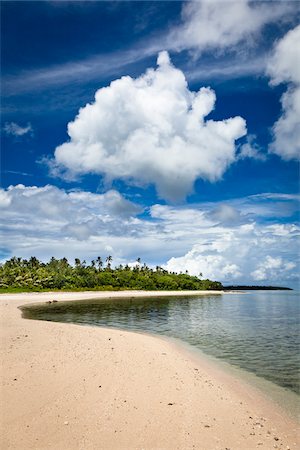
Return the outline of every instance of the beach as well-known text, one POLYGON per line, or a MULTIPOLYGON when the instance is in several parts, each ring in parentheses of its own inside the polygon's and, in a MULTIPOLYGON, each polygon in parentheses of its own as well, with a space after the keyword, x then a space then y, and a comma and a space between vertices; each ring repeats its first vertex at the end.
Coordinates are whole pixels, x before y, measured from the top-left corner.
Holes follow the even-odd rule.
MULTIPOLYGON (((298 423, 269 398, 257 389, 203 358, 164 338, 120 330, 22 319, 19 306, 38 302, 105 298, 113 302, 113 298, 175 295, 190 295, 188 291, 174 292, 119 291, 115 292, 33 293, 0 295, 1 321, 1 449, 54 449, 58 450, 119 449, 154 449, 249 450, 258 448, 265 449, 297 449, 300 444, 298 423)), ((211 294, 214 292, 194 291, 193 295, 211 294)))

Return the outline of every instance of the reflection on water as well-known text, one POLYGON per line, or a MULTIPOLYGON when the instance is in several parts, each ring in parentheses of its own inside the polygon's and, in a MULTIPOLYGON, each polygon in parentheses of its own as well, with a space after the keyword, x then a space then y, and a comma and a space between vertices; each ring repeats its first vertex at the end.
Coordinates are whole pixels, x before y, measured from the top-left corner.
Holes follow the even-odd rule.
POLYGON ((62 302, 23 308, 23 316, 27 318, 94 325, 157 333, 181 339, 209 354, 243 368, 290 390, 300 393, 299 366, 300 368, 299 300, 296 292, 276 291, 259 291, 243 294, 211 295, 203 297, 168 297, 135 299, 105 300, 92 300, 77 302, 62 302))

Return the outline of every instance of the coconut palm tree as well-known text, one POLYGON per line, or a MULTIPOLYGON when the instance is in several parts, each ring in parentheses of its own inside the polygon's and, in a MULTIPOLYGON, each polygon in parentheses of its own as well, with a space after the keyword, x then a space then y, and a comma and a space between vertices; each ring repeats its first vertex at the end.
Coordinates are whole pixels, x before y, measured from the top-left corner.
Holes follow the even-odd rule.
POLYGON ((103 262, 101 257, 99 256, 98 256, 96 261, 98 266, 98 271, 100 272, 103 265, 103 262))
POLYGON ((111 270, 109 269, 111 269, 112 256, 110 255, 106 257, 106 259, 107 269, 111 270))

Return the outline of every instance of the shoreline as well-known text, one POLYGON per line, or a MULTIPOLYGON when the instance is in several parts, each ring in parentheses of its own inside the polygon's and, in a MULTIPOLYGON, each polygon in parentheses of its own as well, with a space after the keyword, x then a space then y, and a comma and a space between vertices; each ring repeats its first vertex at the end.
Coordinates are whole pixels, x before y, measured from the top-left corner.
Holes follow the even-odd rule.
MULTIPOLYGON (((22 319, 19 306, 57 299, 63 301, 102 298, 138 297, 174 295, 190 295, 189 291, 121 291, 99 292, 84 292, 1 294, 0 301, 2 325, 1 330, 3 383, 1 391, 5 407, 1 419, 3 448, 10 449, 102 449, 204 449, 222 449, 287 448, 296 449, 299 444, 296 421, 286 416, 277 405, 265 398, 253 387, 206 360, 171 341, 159 336, 109 328, 83 327, 79 325, 27 320, 22 319)), ((192 295, 205 295, 224 294, 219 291, 192 291, 192 295)))
POLYGON ((136 297, 149 297, 176 296, 221 295, 231 294, 238 291, 219 291, 210 290, 212 291, 198 290, 183 290, 177 291, 165 290, 161 291, 151 290, 119 290, 117 291, 58 291, 36 292, 6 293, 0 293, 0 299, 8 299, 10 298, 16 300, 28 300, 28 297, 36 297, 38 301, 47 300, 56 300, 59 295, 61 301, 72 301, 88 299, 104 299, 136 297))
MULTIPOLYGON (((231 364, 225 360, 220 359, 210 354, 206 353, 201 349, 182 339, 153 332, 142 330, 135 330, 120 328, 114 326, 108 327, 102 324, 99 328, 106 329, 113 329, 120 332, 127 331, 135 334, 156 337, 165 341, 170 342, 182 351, 189 354, 193 358, 199 358, 203 360, 214 368, 218 368, 221 372, 225 372, 233 377, 238 379, 258 391, 258 394, 270 401, 275 403, 283 412, 293 420, 297 420, 300 416, 299 396, 294 392, 284 388, 264 378, 258 376, 253 372, 248 371, 236 365, 231 364)), ((99 294, 98 299, 104 301, 120 300, 123 298, 142 298, 175 296, 177 291, 129 291, 129 296, 125 295, 128 291, 109 291, 103 296, 102 291, 98 291, 99 294), (113 296, 108 296, 109 292, 113 292, 113 296), (144 297, 143 292, 148 292, 144 297), (119 292, 124 294, 119 296, 119 292)), ((86 298, 69 298, 69 293, 72 297, 73 292, 65 292, 67 298, 59 302, 88 301, 90 295, 95 298, 93 294, 96 291, 85 291, 86 298)), ((194 295, 201 296, 210 295, 212 291, 189 291, 185 294, 186 291, 179 291, 182 297, 194 295)), ((245 294, 244 292, 234 291, 213 291, 213 296, 215 293, 222 294, 245 294)), ((30 303, 22 306, 36 306, 39 303, 30 303)), ((82 326, 93 326, 95 325, 76 324, 82 326)), ((20 306, 21 312, 23 307, 20 306)))
POLYGON ((254 372, 247 371, 239 366, 231 364, 227 361, 206 353, 199 348, 180 339, 161 335, 161 339, 173 342, 181 351, 186 352, 193 358, 200 359, 202 364, 206 364, 212 368, 236 380, 253 391, 254 395, 264 398, 268 402, 272 404, 281 411, 282 414, 288 416, 291 420, 298 421, 300 427, 300 407, 298 394, 290 390, 284 388, 262 377, 257 376, 254 372))

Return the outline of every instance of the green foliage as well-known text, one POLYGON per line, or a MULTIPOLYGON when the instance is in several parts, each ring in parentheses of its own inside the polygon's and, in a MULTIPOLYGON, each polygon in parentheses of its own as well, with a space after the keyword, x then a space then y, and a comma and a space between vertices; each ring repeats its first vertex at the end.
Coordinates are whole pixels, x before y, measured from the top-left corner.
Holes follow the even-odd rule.
POLYGON ((202 280, 197 277, 186 274, 171 273, 158 266, 154 270, 142 264, 139 257, 136 265, 132 268, 120 265, 112 270, 112 257, 108 256, 105 260, 107 265, 103 267, 103 259, 99 257, 88 265, 76 257, 74 266, 70 265, 66 258, 58 259, 52 257, 48 263, 40 262, 36 257, 32 257, 28 260, 14 257, 0 265, 0 292, 14 292, 56 290, 120 290, 128 289, 151 290, 219 290, 223 288, 222 284, 216 281, 202 280))

